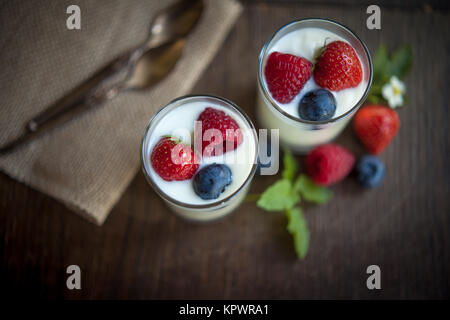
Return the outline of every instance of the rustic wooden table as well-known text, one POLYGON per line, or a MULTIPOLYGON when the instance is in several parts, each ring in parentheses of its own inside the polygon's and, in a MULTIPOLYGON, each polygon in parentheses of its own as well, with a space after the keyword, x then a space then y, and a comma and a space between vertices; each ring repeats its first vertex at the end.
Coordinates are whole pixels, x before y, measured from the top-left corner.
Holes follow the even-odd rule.
MULTIPOLYGON (((227 97, 245 109, 254 118, 257 56, 263 44, 277 28, 293 19, 308 17, 325 17, 337 20, 355 30, 373 52, 382 41, 392 48, 407 41, 414 46, 415 66, 407 82, 409 101, 399 112, 402 124, 399 134, 381 157, 387 165, 387 176, 382 187, 372 191, 364 191, 351 178, 333 187, 334 197, 326 206, 305 208, 311 235, 310 250, 306 260, 297 262, 284 215, 258 210, 253 203, 244 204, 232 215, 218 222, 202 225, 188 223, 172 215, 147 184, 140 172, 102 227, 95 226, 70 211, 56 201, 0 174, 0 254, 1 258, 0 281, 2 290, 10 295, 56 298, 234 298, 369 298, 449 298, 450 283, 449 118, 449 53, 450 13, 446 11, 382 8, 382 31, 369 31, 365 25, 365 6, 352 5, 270 4, 247 2, 245 10, 212 63, 192 92, 215 94, 227 97), (82 269, 82 290, 66 290, 66 266, 77 263, 82 269), (370 291, 366 288, 366 267, 372 264, 380 265, 382 273, 382 290, 370 291)), ((364 151, 348 127, 338 141, 359 155, 364 151)), ((257 176, 252 186, 252 192, 260 192, 277 178, 257 176)))

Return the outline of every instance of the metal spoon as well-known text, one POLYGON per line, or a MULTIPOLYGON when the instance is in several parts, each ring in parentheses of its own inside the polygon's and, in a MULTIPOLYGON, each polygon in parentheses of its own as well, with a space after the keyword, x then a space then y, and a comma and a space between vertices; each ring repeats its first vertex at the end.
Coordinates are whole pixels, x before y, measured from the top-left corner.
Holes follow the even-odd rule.
POLYGON ((152 20, 149 37, 143 44, 119 56, 97 72, 84 82, 39 114, 27 122, 25 133, 0 148, 0 155, 8 153, 20 145, 31 140, 72 119, 86 110, 99 105, 108 99, 112 99, 121 91, 127 89, 143 89, 148 88, 160 81, 172 70, 179 58, 184 44, 183 38, 195 27, 203 10, 203 0, 181 0, 169 7, 160 11, 152 20))
POLYGON ((182 38, 188 35, 198 22, 204 7, 203 0, 182 0, 163 10, 156 15, 151 23, 150 34, 149 38, 144 45, 147 48, 155 48, 176 38, 182 38))
POLYGON ((113 99, 119 92, 126 90, 142 90, 150 88, 162 80, 173 70, 181 55, 185 42, 183 38, 179 39, 152 49, 145 51, 135 63, 132 70, 127 77, 118 81, 106 81, 95 88, 87 97, 86 101, 91 107, 102 103, 107 100, 113 99))

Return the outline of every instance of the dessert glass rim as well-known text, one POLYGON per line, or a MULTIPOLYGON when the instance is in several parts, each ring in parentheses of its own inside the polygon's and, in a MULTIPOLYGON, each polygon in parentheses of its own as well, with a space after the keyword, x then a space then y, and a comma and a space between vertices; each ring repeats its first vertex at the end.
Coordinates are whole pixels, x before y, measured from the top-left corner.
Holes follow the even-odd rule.
POLYGON ((336 122, 349 116, 361 106, 365 101, 371 88, 373 77, 373 67, 370 52, 365 44, 351 29, 336 21, 324 18, 316 18, 308 18, 295 20, 288 23, 279 28, 264 45, 260 52, 258 64, 258 82, 266 99, 270 102, 270 105, 283 115, 290 119, 302 124, 313 125, 324 125, 336 122), (266 87, 263 77, 263 61, 267 50, 277 34, 291 25, 309 21, 324 21, 328 23, 336 25, 345 30, 350 34, 355 37, 357 41, 361 44, 367 57, 369 66, 369 73, 368 82, 363 95, 355 105, 351 109, 339 116, 327 120, 317 121, 305 120, 295 116, 283 110, 271 96, 266 87))
POLYGON ((151 118, 145 129, 141 142, 141 155, 142 169, 147 181, 152 187, 157 194, 167 201, 181 207, 191 209, 208 209, 217 207, 219 205, 223 205, 216 209, 222 208, 225 204, 234 198, 249 184, 257 170, 257 160, 259 148, 258 139, 256 133, 256 129, 250 118, 241 108, 231 101, 223 97, 214 95, 202 94, 192 94, 178 97, 172 100, 154 114, 151 118), (177 103, 183 100, 198 99, 202 98, 207 98, 220 101, 228 105, 227 107, 233 108, 238 114, 242 116, 252 133, 255 143, 255 153, 251 170, 245 180, 235 192, 223 199, 205 204, 191 204, 180 201, 168 195, 154 182, 146 165, 147 162, 145 158, 146 144, 146 138, 151 135, 150 129, 155 126, 165 115, 173 109, 182 105, 182 103, 178 104, 177 103))

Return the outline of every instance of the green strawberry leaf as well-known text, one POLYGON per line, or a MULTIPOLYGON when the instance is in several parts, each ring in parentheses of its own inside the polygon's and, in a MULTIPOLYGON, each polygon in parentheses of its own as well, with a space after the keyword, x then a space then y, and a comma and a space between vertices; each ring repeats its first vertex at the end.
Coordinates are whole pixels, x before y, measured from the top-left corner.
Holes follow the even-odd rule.
POLYGON ((296 207, 286 211, 288 222, 287 229, 293 237, 294 243, 294 247, 298 258, 303 259, 306 255, 308 251, 309 243, 309 231, 306 220, 302 212, 301 208, 296 207))
POLYGON ((375 103, 374 104, 378 103, 383 99, 382 96, 382 85, 377 84, 373 84, 371 87, 367 100, 371 103, 375 103))
POLYGON ((297 173, 298 167, 297 163, 294 157, 289 149, 285 148, 284 150, 283 163, 284 167, 282 173, 282 178, 287 180, 294 181, 296 173, 297 173))
MULTIPOLYGON (((182 141, 179 137, 177 137, 170 135, 162 135, 162 138, 167 138, 174 142, 175 144, 179 144, 183 142, 182 141)), ((190 145, 186 144, 184 144, 188 146, 190 145)))
POLYGON ((371 87, 370 94, 373 94, 378 96, 382 94, 382 85, 377 84, 373 84, 371 87))
POLYGON ((380 101, 381 100, 379 96, 372 94, 370 94, 367 99, 367 101, 373 104, 378 104, 380 101))
POLYGON ((270 211, 280 211, 291 208, 300 201, 300 195, 293 191, 292 181, 285 179, 281 179, 283 180, 279 180, 265 190, 261 195, 257 202, 257 206, 265 210, 270 211))
POLYGON ((331 197, 332 193, 328 189, 318 185, 312 180, 308 176, 301 174, 297 179, 294 185, 294 190, 300 193, 303 199, 307 201, 319 204, 323 204, 329 201, 331 197))
POLYGON ((388 73, 389 69, 389 57, 388 53, 387 48, 384 44, 381 44, 375 54, 373 61, 373 82, 372 86, 377 85, 381 88, 384 83, 388 81, 389 77, 388 73))
POLYGON ((368 96, 367 101, 371 103, 379 103, 386 102, 382 95, 382 87, 389 81, 392 76, 396 76, 401 79, 404 79, 411 70, 413 63, 413 53, 411 45, 405 45, 399 48, 390 56, 385 45, 381 43, 375 54, 373 61, 373 81, 371 89, 368 96))
POLYGON ((253 202, 259 200, 259 199, 261 196, 261 194, 252 194, 250 193, 246 195, 245 201, 248 202, 253 202))
POLYGON ((411 69, 413 64, 413 51, 411 45, 404 45, 396 50, 391 56, 389 67, 389 76, 396 76, 400 79, 404 79, 407 76, 411 69))

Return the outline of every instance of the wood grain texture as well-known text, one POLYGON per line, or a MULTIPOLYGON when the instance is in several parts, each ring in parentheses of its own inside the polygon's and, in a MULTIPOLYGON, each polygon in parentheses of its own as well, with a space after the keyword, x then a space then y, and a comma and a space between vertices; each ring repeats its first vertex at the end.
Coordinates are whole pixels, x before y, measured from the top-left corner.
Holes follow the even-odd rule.
MULTIPOLYGON (((381 157, 387 165, 387 175, 382 188, 365 192, 351 178, 333 187, 334 197, 326 206, 305 206, 311 237, 309 254, 304 261, 296 261, 284 215, 258 210, 253 203, 245 203, 233 214, 220 221, 205 225, 188 223, 174 216, 147 184, 140 172, 102 227, 97 227, 74 214, 57 202, 0 174, 0 281, 2 290, 11 296, 78 299, 136 298, 140 299, 189 298, 194 299, 213 298, 290 298, 294 299, 311 298, 449 298, 450 277, 449 124, 449 92, 450 14, 445 11, 428 14, 417 11, 406 12, 395 9, 382 9, 382 31, 368 31, 365 26, 365 11, 358 6, 352 7, 250 3, 246 2, 246 8, 218 54, 192 92, 214 94, 229 98, 245 109, 254 120, 257 57, 263 44, 278 27, 294 19, 314 16, 335 19, 355 30, 373 52, 382 41, 392 48, 407 41, 413 44, 416 63, 407 84, 409 102, 400 110, 401 128, 398 135, 381 157), (80 265, 82 272, 82 291, 65 290, 66 267, 71 264, 80 265), (382 291, 369 291, 366 287, 366 267, 371 264, 380 265, 382 272, 382 291)), ((359 155, 364 151, 348 127, 338 141, 359 155)), ((251 192, 261 192, 277 177, 255 177, 251 192)))

